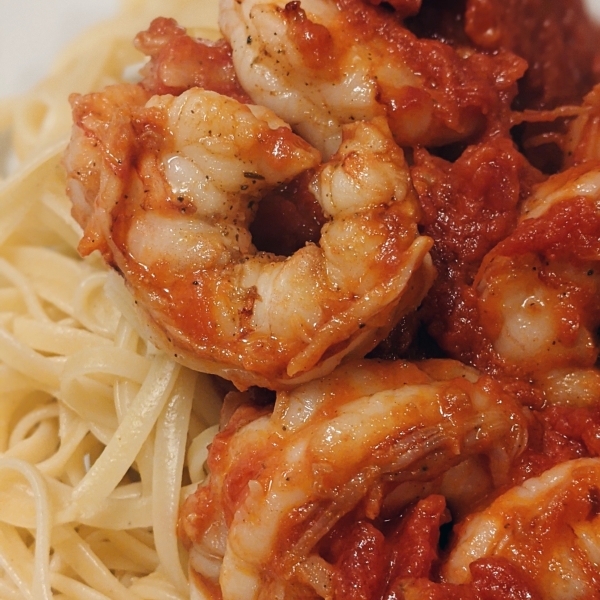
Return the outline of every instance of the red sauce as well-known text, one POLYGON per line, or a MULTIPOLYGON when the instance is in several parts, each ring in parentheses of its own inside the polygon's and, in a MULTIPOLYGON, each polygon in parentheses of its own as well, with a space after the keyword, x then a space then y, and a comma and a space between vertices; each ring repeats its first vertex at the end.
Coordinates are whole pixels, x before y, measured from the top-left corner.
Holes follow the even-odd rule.
POLYGON ((291 255, 308 242, 317 243, 321 236, 321 228, 327 222, 320 205, 307 187, 313 175, 310 171, 306 171, 287 185, 277 188, 262 198, 250 229, 254 245, 260 250, 287 256, 291 255))
POLYGON ((336 72, 339 54, 334 46, 334 42, 330 32, 326 27, 309 19, 301 6, 301 2, 297 1, 288 2, 283 10, 287 23, 287 32, 291 39, 302 55, 306 65, 311 69, 319 71, 321 75, 331 76, 336 72))
POLYGON ((175 20, 161 17, 153 20, 148 30, 139 33, 135 39, 136 48, 152 59, 140 70, 143 77, 140 85, 153 94, 167 94, 178 95, 193 87, 200 87, 226 95, 245 103, 250 102, 250 98, 240 86, 232 64, 231 48, 223 39, 213 42, 208 40, 196 39, 189 36, 184 28, 179 26, 175 20))
MULTIPOLYGON (((597 41, 600 34, 600 26, 588 17, 584 0, 447 0, 443 2, 436 0, 425 0, 418 14, 406 20, 406 26, 421 38, 434 38, 456 47, 471 47, 484 52, 495 53, 501 50, 512 53, 526 60, 527 70, 518 82, 518 92, 513 102, 513 108, 520 111, 531 109, 551 110, 564 105, 579 105, 582 99, 600 79, 600 52, 597 41)), ((528 159, 539 168, 549 173, 555 172, 561 168, 563 159, 559 138, 565 134, 565 121, 557 115, 545 123, 525 123, 512 132, 528 159)))
POLYGON ((527 73, 519 82, 519 93, 515 103, 519 110, 527 108, 546 109, 569 103, 579 103, 583 97, 600 79, 600 68, 598 44, 599 26, 586 16, 585 3, 580 0, 456 0, 446 1, 424 0, 421 10, 407 21, 407 26, 421 37, 432 37, 456 46, 471 45, 478 49, 494 52, 502 49, 513 53, 528 61, 527 73))
MULTIPOLYGON (((394 8, 396 15, 400 18, 404 18, 413 15, 417 14, 421 8, 422 0, 392 0, 388 3, 394 8)), ((383 0, 369 0, 372 4, 377 5, 381 4, 383 0)))
POLYGON ((402 598, 400 590, 404 579, 428 578, 432 575, 434 566, 438 558, 439 527, 449 520, 443 496, 431 495, 408 508, 391 523, 375 523, 364 518, 356 520, 356 515, 349 515, 337 525, 321 545, 321 554, 335 566, 333 593, 335 598, 348 598, 352 600, 370 600, 402 598))
POLYGON ((406 583, 410 582, 412 597, 417 589, 421 600, 541 600, 523 566, 518 566, 501 557, 484 558, 473 562, 470 566, 472 580, 468 585, 453 585, 436 581, 436 565, 439 559, 439 547, 440 527, 449 520, 444 498, 436 495, 431 495, 419 501, 397 518, 396 523, 378 528, 374 523, 364 520, 344 520, 335 528, 322 552, 325 558, 336 566, 333 584, 333 597, 354 600, 403 600, 406 583))
POLYGON ((541 596, 537 593, 525 570, 526 565, 518 566, 501 557, 489 557, 472 562, 469 568, 472 576, 472 585, 478 600, 542 600, 541 596))
POLYGON ((345 598, 349 600, 370 600, 377 597, 380 592, 381 584, 388 567, 384 536, 373 524, 363 521, 358 521, 335 542, 333 552, 335 559, 336 574, 332 583, 334 597, 345 598))
POLYGON ((533 419, 529 431, 529 440, 527 449, 517 460, 512 470, 511 477, 512 484, 517 485, 529 478, 539 476, 546 470, 562 462, 583 457, 593 457, 600 456, 600 407, 582 408, 577 408, 562 406, 554 406, 533 413, 533 419))
POLYGON ((600 56, 597 43, 600 30, 591 20, 586 17, 584 4, 579 0, 480 0, 467 0, 465 16, 465 32, 477 46, 493 51, 503 48, 511 51, 522 57, 528 62, 529 68, 519 86, 518 108, 552 108, 561 104, 578 103, 582 98, 600 78, 597 61, 600 56))
POLYGON ((469 147, 458 160, 452 163, 436 157, 422 149, 416 151, 411 173, 423 212, 421 232, 433 238, 434 244, 431 253, 438 274, 433 286, 422 306, 421 315, 430 333, 440 347, 452 357, 473 364, 488 363, 493 357, 489 342, 478 325, 479 319, 476 294, 471 286, 484 257, 491 249, 514 230, 518 214, 518 202, 529 193, 533 182, 542 178, 527 162, 507 138, 497 138, 479 145, 469 147))
POLYGON ((516 82, 526 70, 526 64, 515 55, 501 52, 491 55, 472 52, 458 52, 449 45, 433 40, 420 39, 413 34, 397 19, 381 7, 370 6, 359 0, 337 0, 342 12, 344 34, 356 43, 369 42, 374 49, 373 39, 381 40, 381 52, 391 64, 408 65, 411 71, 419 74, 420 85, 415 87, 405 84, 381 86, 380 100, 387 110, 390 126, 400 145, 412 145, 403 121, 418 118, 424 101, 433 106, 432 118, 439 132, 429 140, 421 137, 419 142, 425 145, 439 145, 505 127, 508 107, 517 90, 516 82), (439 131, 441 125, 447 128, 445 134, 439 131))
POLYGON ((582 197, 560 202, 551 207, 541 217, 524 222, 514 234, 502 242, 495 253, 509 256, 530 252, 536 252, 549 259, 577 260, 575 261, 593 260, 600 256, 600 215, 595 200, 582 197))
POLYGON ((430 577, 433 572, 433 568, 438 557, 439 528, 445 523, 449 521, 449 515, 446 510, 446 503, 443 496, 432 495, 420 501, 403 516, 387 538, 390 568, 389 573, 389 587, 393 587, 396 579, 430 577))

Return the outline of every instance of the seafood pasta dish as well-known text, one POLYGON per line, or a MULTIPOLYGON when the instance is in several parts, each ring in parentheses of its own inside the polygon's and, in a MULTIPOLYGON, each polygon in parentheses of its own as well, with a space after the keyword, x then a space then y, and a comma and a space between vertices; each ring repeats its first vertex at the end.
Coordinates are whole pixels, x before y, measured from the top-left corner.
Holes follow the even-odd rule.
POLYGON ((0 103, 0 122, 19 164, 3 177, 0 195, 0 598, 102 600, 591 600, 600 595, 600 29, 578 0, 217 0, 127 0, 116 20, 97 26, 65 51, 48 78, 24 97, 0 103))

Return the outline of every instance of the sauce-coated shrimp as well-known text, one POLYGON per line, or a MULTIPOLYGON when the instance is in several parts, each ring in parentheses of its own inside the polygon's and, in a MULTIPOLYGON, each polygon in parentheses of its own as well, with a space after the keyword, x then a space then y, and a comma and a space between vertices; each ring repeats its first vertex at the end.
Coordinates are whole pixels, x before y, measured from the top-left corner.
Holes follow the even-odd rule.
POLYGON ((268 109, 246 105, 216 93, 193 88, 176 97, 168 95, 151 97, 138 86, 122 86, 73 100, 75 131, 65 159, 75 216, 85 228, 80 250, 84 255, 97 248, 122 275, 151 325, 151 336, 162 347, 193 368, 227 377, 242 389, 251 385, 280 388, 330 372, 347 354, 365 355, 389 330, 397 318, 416 307, 431 284, 433 272, 428 253, 432 240, 417 234, 418 211, 403 153, 394 143, 384 120, 347 126, 339 152, 328 162, 320 165, 320 155, 268 109), (257 251, 247 230, 262 195, 310 168, 316 170, 308 185, 330 219, 323 228, 319 246, 309 243, 289 258, 257 251))
POLYGON ((600 519, 598 507, 598 497, 600 485, 600 459, 588 458, 561 463, 537 478, 530 479, 500 496, 485 510, 470 516, 459 526, 457 542, 442 569, 443 580, 456 584, 468 583, 471 577, 469 566, 476 560, 489 557, 501 557, 511 562, 515 568, 525 573, 534 593, 545 600, 592 600, 600 598, 600 577, 598 573, 600 562, 600 519))
POLYGON ((596 401, 600 395, 600 373, 595 365, 600 351, 598 332, 600 319, 600 164, 587 162, 549 178, 523 203, 520 223, 514 232, 486 256, 474 285, 478 293, 482 325, 502 363, 513 373, 533 380, 543 391, 547 400, 553 403, 585 405, 596 401))
POLYGON ((346 0, 342 2, 305 0, 301 2, 250 0, 221 0, 220 26, 233 51, 233 62, 242 86, 255 102, 269 107, 327 156, 338 148, 342 124, 385 115, 398 145, 441 145, 469 138, 484 131, 493 118, 503 114, 516 91, 515 82, 525 71, 525 63, 515 56, 501 53, 492 58, 466 49, 463 53, 437 41, 418 39, 386 10, 358 0, 346 0))
POLYGON ((352 523, 361 518, 373 520, 386 511, 386 497, 404 481, 430 481, 470 456, 485 455, 496 485, 502 484, 514 457, 523 449, 528 434, 519 407, 492 379, 454 361, 436 360, 416 363, 368 361, 343 365, 327 377, 278 394, 273 412, 249 406, 238 409, 225 429, 215 438, 209 455, 210 481, 188 498, 182 512, 182 536, 190 550, 190 562, 196 573, 199 598, 237 599, 340 598, 335 567, 319 554, 319 542, 352 510, 352 523))

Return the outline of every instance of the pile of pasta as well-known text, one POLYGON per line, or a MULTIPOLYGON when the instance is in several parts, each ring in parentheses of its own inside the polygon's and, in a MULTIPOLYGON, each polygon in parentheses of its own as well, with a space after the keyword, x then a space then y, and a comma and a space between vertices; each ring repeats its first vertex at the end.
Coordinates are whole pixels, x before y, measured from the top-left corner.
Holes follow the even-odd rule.
MULTIPOLYGON (((72 126, 68 94, 100 89, 135 71, 142 57, 133 47, 130 39, 164 8, 158 0, 128 0, 114 21, 99 25, 66 48, 48 79, 22 98, 4 101, 0 108, 0 128, 11 140, 13 165, 0 184, 0 597, 4 599, 172 599, 189 597, 186 565, 175 533, 180 501, 194 484, 203 479, 206 448, 218 417, 220 399, 207 376, 183 368, 140 339, 111 296, 106 267, 97 256, 82 260, 75 250, 82 232, 71 216, 61 159, 72 126)), ((169 3, 169 13, 185 22, 198 25, 198 36, 217 37, 216 4, 176 0, 169 3)))

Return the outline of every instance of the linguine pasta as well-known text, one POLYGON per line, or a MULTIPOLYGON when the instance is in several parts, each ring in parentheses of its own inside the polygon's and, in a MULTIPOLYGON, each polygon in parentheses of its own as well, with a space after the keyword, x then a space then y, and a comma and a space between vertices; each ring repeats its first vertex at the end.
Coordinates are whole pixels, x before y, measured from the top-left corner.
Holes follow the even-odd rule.
MULTIPOLYGON (((171 599, 188 597, 187 567, 175 533, 180 500, 203 479, 206 448, 217 420, 220 400, 208 377, 183 368, 143 341, 122 313, 129 309, 120 299, 117 281, 107 286, 108 272, 97 256, 82 260, 75 249, 82 232, 71 216, 61 159, 70 130, 71 115, 67 99, 71 92, 89 92, 134 74, 141 57, 133 48, 130 39, 163 9, 159 2, 129 0, 115 20, 98 26, 66 49, 49 78, 24 97, 1 104, 0 127, 11 132, 12 146, 20 166, 2 181, 0 191, 0 599, 171 599)), ((185 22, 197 24, 200 35, 216 37, 216 5, 177 0, 169 3, 169 13, 185 22)))

